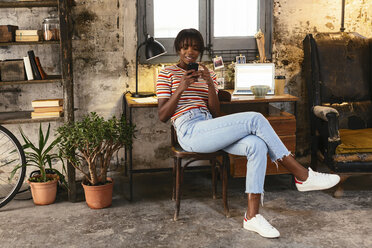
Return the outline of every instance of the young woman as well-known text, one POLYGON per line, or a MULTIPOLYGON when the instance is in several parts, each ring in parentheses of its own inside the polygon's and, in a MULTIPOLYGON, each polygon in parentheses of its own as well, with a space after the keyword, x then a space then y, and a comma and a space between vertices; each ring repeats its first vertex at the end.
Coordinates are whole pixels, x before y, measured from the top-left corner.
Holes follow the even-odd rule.
POLYGON ((259 213, 259 205, 264 183, 268 152, 272 161, 279 161, 296 177, 296 185, 299 191, 321 190, 332 187, 338 183, 340 179, 338 175, 325 174, 306 169, 295 160, 274 131, 267 120, 260 113, 252 112, 245 112, 218 117, 220 109, 216 79, 216 75, 213 71, 209 71, 205 65, 199 62, 199 71, 187 70, 187 64, 196 62, 198 58, 202 56, 204 49, 204 42, 200 32, 194 29, 186 29, 179 32, 174 43, 175 50, 179 56, 179 63, 165 68, 160 71, 157 82, 158 112, 160 120, 164 122, 170 119, 176 130, 179 143, 183 149, 192 152, 209 153, 222 149, 231 154, 247 156, 246 192, 248 196, 248 204, 243 223, 245 229, 259 233, 262 237, 273 238, 279 237, 279 232, 259 213))

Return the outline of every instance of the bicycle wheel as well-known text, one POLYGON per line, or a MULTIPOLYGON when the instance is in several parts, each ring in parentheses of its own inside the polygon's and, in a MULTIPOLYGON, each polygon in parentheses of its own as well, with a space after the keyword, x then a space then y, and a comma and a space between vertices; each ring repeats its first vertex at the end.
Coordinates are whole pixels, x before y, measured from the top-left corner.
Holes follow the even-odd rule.
POLYGON ((11 174, 14 168, 19 165, 26 163, 25 155, 21 145, 14 135, 4 127, 0 126, 0 208, 6 205, 8 202, 12 200, 19 190, 22 185, 25 176, 26 168, 24 167, 19 168, 14 175, 14 176, 10 181, 11 174))

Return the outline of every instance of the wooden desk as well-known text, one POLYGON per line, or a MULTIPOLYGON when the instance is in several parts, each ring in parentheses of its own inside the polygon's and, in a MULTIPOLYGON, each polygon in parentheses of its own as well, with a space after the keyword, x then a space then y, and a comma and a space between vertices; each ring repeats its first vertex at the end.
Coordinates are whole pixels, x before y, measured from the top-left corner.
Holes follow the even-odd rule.
MULTIPOLYGON (((295 117, 297 109, 296 102, 298 101, 298 97, 287 94, 280 96, 267 96, 263 98, 256 98, 253 96, 246 96, 230 100, 232 101, 221 101, 221 111, 228 114, 245 111, 255 111, 260 112, 265 115, 279 136, 290 151, 295 152, 296 138, 295 134, 296 130, 296 119, 295 117), (277 109, 269 105, 274 102, 290 102, 294 103, 294 115, 286 112, 282 112, 277 109)), ((149 103, 139 103, 133 100, 129 92, 123 96, 123 114, 131 124, 132 122, 132 108, 157 108, 157 102, 149 103)), ((246 163, 246 157, 230 155, 230 169, 232 177, 245 177, 246 163)), ((132 199, 133 185, 133 173, 143 172, 144 170, 133 170, 132 152, 132 148, 125 151, 125 161, 128 166, 129 181, 130 199, 132 199)), ((268 159, 267 175, 289 173, 288 171, 279 164, 278 171, 275 165, 268 159)))

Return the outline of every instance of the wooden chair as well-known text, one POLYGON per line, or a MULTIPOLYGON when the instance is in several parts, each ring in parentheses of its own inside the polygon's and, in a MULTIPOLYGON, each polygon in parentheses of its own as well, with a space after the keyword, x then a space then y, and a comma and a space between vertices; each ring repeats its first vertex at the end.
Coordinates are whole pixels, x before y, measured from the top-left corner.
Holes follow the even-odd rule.
POLYGON ((190 163, 200 160, 209 160, 211 165, 212 177, 212 181, 213 199, 216 199, 216 190, 217 186, 216 173, 216 166, 218 166, 220 170, 220 175, 222 179, 222 192, 224 208, 224 213, 226 217, 229 217, 229 211, 227 199, 227 183, 228 179, 227 169, 229 165, 229 158, 227 153, 221 150, 213 153, 202 153, 188 152, 182 149, 177 140, 177 135, 175 130, 173 126, 171 128, 171 142, 172 146, 171 148, 174 160, 173 171, 173 187, 172 200, 175 200, 175 207, 174 220, 177 222, 180 208, 181 192, 181 186, 183 182, 183 175, 184 171, 190 163), (182 159, 189 159, 183 166, 182 164, 182 159), (222 164, 218 159, 218 157, 222 157, 222 164))

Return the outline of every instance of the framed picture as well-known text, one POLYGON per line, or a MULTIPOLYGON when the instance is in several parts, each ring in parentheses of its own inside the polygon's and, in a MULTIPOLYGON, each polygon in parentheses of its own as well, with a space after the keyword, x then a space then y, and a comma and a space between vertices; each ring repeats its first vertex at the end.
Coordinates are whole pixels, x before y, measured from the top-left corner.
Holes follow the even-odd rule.
POLYGON ((222 68, 224 67, 223 60, 221 56, 216 56, 218 57, 213 58, 214 69, 216 69, 214 70, 222 68))
POLYGON ((240 56, 236 56, 236 63, 239 64, 245 64, 246 62, 246 57, 243 55, 238 55, 240 56))

